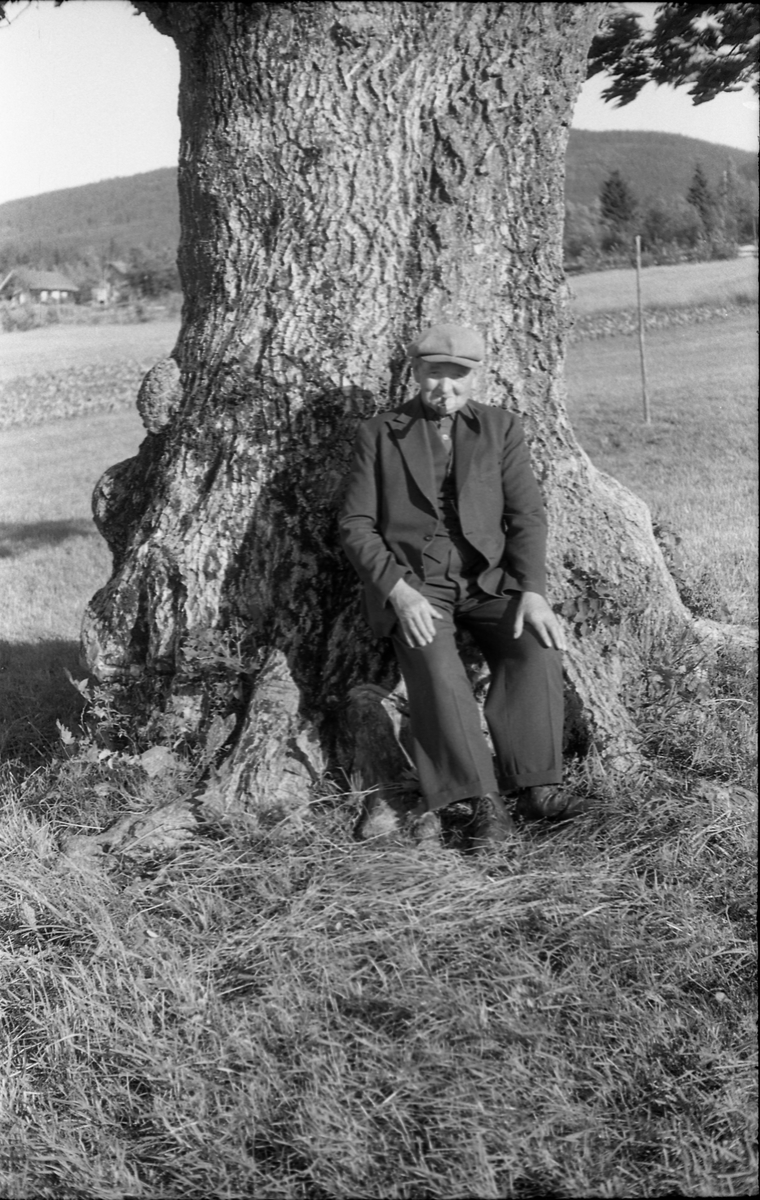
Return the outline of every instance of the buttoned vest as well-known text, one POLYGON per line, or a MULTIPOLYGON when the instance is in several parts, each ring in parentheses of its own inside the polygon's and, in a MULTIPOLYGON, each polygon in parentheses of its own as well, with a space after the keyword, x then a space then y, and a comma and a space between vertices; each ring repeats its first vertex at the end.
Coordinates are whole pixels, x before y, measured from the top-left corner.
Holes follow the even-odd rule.
POLYGON ((433 461, 439 524, 438 534, 444 533, 452 538, 461 537, 462 533, 457 504, 454 456, 451 442, 445 444, 432 428, 430 438, 433 461))
POLYGON ((462 570, 468 574, 481 568, 483 558, 467 541, 463 536, 457 503, 455 468, 455 456, 453 450, 453 424, 451 430, 452 440, 444 443, 437 431, 433 422, 429 420, 427 428, 433 463, 436 501, 439 523, 434 537, 425 550, 425 555, 440 563, 447 562, 452 543, 458 551, 462 570))

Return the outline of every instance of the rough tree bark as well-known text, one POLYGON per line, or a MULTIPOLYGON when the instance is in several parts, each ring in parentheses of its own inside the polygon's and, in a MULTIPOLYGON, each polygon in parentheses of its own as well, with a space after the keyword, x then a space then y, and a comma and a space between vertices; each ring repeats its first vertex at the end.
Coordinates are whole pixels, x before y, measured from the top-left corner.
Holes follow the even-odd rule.
POLYGON ((361 712, 373 690, 360 692, 352 716, 338 721, 347 696, 358 685, 395 686, 388 650, 372 641, 359 615, 357 584, 338 546, 335 517, 358 418, 401 402, 411 390, 402 348, 421 326, 445 319, 477 325, 487 339, 488 363, 481 397, 521 413, 550 516, 549 599, 561 607, 573 631, 566 659, 567 754, 595 754, 615 769, 636 753, 636 732, 621 699, 622 685, 640 666, 641 647, 688 619, 657 546, 645 504, 590 464, 567 422, 563 381, 564 341, 569 319, 561 256, 564 154, 571 116, 602 5, 527 3, 140 3, 134 6, 177 43, 181 61, 180 268, 185 297, 181 334, 172 355, 146 377, 138 402, 148 432, 137 457, 110 469, 96 489, 95 517, 115 556, 112 577, 87 608, 82 639, 92 671, 139 714, 149 736, 171 742, 199 738, 220 767, 209 786, 220 805, 289 806, 335 755, 357 786, 370 787, 369 750, 361 712))

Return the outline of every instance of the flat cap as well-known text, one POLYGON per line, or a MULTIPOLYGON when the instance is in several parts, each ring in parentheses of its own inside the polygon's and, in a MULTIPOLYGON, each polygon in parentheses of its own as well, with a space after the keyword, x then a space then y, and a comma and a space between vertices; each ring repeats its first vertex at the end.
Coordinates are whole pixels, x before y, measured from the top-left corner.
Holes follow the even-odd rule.
POLYGON ((407 348, 409 358, 420 358, 429 362, 453 362, 469 368, 477 367, 484 360, 485 352, 483 340, 475 330, 456 324, 439 324, 422 331, 419 335, 407 348))

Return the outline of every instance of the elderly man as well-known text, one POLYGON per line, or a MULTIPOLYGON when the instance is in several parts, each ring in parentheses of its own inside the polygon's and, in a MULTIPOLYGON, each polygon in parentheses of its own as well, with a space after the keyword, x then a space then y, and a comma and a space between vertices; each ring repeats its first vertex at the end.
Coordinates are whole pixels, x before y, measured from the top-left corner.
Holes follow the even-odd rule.
POLYGON ((557 817, 568 805, 560 793, 563 708, 561 652, 565 647, 563 628, 545 598, 546 515, 517 416, 473 399, 485 347, 477 331, 456 324, 439 324, 422 332, 408 349, 419 393, 403 407, 376 416, 361 424, 339 525, 346 554, 363 582, 366 615, 375 634, 391 637, 407 690, 413 751, 424 803, 419 838, 439 837, 439 811, 456 802, 473 801, 472 840, 476 850, 510 838, 515 828, 500 793, 517 794, 517 812, 524 816, 557 817), (495 752, 498 777, 473 693, 455 642, 456 627, 469 631, 491 670, 484 712, 495 752))

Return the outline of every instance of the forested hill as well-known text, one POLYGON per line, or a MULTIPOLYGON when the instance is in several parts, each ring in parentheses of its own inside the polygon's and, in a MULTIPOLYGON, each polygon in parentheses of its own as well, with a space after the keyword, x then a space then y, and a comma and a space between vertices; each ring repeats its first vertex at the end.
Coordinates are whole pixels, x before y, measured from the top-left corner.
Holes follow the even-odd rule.
POLYGON ((604 132, 571 130, 566 161, 566 201, 575 204, 590 205, 599 195, 602 184, 612 171, 618 170, 641 202, 686 196, 692 179, 696 163, 701 162, 708 183, 715 188, 725 168, 728 160, 732 160, 739 174, 756 181, 758 169, 757 156, 749 152, 678 135, 643 131, 616 131, 604 132))
MULTIPOLYGON (((150 257, 175 253, 179 234, 176 169, 167 168, 0 204, 0 275, 19 263, 42 269, 106 258, 126 258, 135 249, 150 257)), ((755 179, 758 164, 753 154, 700 140, 651 132, 597 132, 572 130, 567 157, 567 201, 588 206, 598 195, 602 184, 613 170, 619 170, 640 201, 685 196, 697 161, 701 162, 709 183, 716 184, 730 157, 740 174, 755 179)))
POLYGON ((179 222, 176 168, 165 168, 11 201, 0 205, 0 274, 18 264, 43 269, 105 258, 114 260, 128 258, 131 250, 140 249, 148 256, 175 255, 179 236, 179 222))

